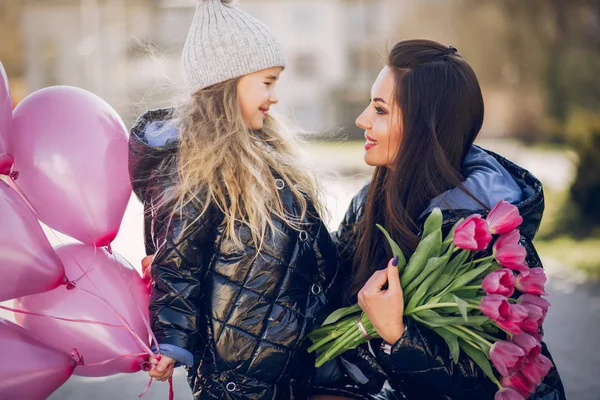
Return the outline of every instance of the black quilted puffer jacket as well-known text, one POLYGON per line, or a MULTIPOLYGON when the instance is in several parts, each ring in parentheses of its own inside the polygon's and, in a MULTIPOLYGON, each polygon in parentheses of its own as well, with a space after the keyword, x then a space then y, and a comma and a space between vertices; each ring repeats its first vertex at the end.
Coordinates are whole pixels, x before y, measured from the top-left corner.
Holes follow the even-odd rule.
MULTIPOLYGON (((398 342, 394 344, 389 355, 380 349, 381 340, 371 340, 370 348, 366 344, 344 354, 341 358, 340 364, 353 379, 353 386, 343 379, 336 383, 318 386, 316 391, 333 395, 345 395, 349 392, 374 394, 376 398, 421 400, 438 399, 452 400, 493 399, 497 388, 476 364, 462 354, 457 364, 453 363, 448 347, 441 337, 410 319, 406 319, 407 330, 398 342)), ((487 157, 486 164, 496 163, 507 172, 497 182, 504 185, 511 177, 514 181, 521 200, 516 203, 524 220, 520 228, 522 236, 521 243, 526 247, 528 254, 527 260, 530 267, 543 267, 532 241, 539 227, 544 209, 544 199, 542 185, 533 175, 497 154, 475 147, 473 151, 480 157, 487 157)), ((356 223, 364 213, 368 187, 365 186, 352 201, 335 237, 339 245, 340 271, 340 286, 342 290, 349 277, 356 246, 357 230, 356 223)), ((530 398, 534 400, 565 400, 565 392, 558 372, 555 366, 530 398)), ((487 215, 487 210, 454 208, 444 210, 444 228, 447 232, 459 219, 474 213, 487 215)), ((488 199, 503 195, 497 187, 479 187, 486 190, 488 199)), ((489 165, 477 166, 478 174, 489 169, 489 165)), ((542 343, 543 353, 551 359, 546 345, 542 343)), ((422 226, 427 215, 423 215, 420 222, 422 226)), ((494 204, 502 198, 493 200, 494 204)))
MULTIPOLYGON (((326 292, 331 286, 337 270, 335 247, 327 230, 312 208, 304 221, 304 230, 298 232, 275 220, 283 234, 270 234, 266 242, 270 246, 258 254, 247 227, 239 226, 237 232, 245 247, 241 249, 223 235, 225 218, 213 207, 198 221, 198 211, 191 206, 167 225, 164 212, 153 208, 154 201, 163 188, 173 182, 177 134, 160 126, 169 123, 171 110, 156 110, 143 114, 132 130, 130 141, 130 172, 135 193, 144 204, 146 215, 146 245, 148 254, 157 253, 150 272, 153 280, 150 311, 152 328, 159 343, 173 345, 187 350, 194 355, 194 366, 188 369, 188 380, 196 399, 305 399, 314 375, 314 356, 307 353, 307 334, 332 311, 327 307, 326 292)), ((289 189, 281 179, 277 183, 287 213, 294 217, 300 217, 300 211, 289 189)))

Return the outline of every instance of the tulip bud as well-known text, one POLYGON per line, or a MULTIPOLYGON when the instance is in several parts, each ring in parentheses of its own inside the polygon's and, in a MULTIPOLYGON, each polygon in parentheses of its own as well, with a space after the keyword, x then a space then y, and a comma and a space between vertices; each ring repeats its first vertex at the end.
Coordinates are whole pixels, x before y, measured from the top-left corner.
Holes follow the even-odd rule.
POLYGON ((491 241, 492 236, 488 230, 487 222, 478 214, 473 214, 457 225, 454 232, 453 241, 456 247, 467 250, 482 250, 486 249, 491 241))
POLYGON ((505 234, 517 228, 523 222, 523 218, 520 215, 517 207, 501 199, 490 212, 487 217, 486 220, 488 224, 490 233, 495 234, 505 234))

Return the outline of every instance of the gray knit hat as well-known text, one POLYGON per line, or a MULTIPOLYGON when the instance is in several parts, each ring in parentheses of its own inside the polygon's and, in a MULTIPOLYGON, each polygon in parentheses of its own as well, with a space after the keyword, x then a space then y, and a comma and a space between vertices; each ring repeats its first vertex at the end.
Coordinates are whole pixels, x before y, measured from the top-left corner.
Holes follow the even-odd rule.
POLYGON ((221 82, 273 67, 285 67, 286 64, 282 45, 262 22, 231 4, 232 0, 197 0, 198 2, 191 26, 183 50, 182 59, 186 81, 193 92, 221 82))

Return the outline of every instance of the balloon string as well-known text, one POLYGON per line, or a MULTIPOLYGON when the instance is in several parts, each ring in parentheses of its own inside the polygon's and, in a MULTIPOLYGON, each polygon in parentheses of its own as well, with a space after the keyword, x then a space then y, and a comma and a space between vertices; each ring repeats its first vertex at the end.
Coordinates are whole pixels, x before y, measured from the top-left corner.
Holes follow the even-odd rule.
MULTIPOLYGON (((100 300, 107 308, 112 311, 119 320, 123 323, 125 327, 142 348, 145 351, 150 355, 154 354, 144 342, 133 330, 130 325, 124 317, 119 313, 117 309, 112 306, 104 296, 101 291, 96 285, 93 281, 89 275, 85 275, 90 282, 96 290, 100 295, 96 294, 79 286, 77 287, 100 300)), ((83 272, 85 272, 79 263, 75 263, 83 272)))
POLYGON ((7 180, 7 184, 15 190, 23 199, 28 206, 34 213, 39 220, 40 213, 37 210, 32 204, 28 197, 26 195, 20 188, 15 179, 18 174, 16 175, 11 175, 13 174, 9 175, 9 179, 7 180))
POLYGON ((150 355, 155 355, 150 349, 143 341, 133 330, 129 324, 126 320, 107 300, 100 296, 90 291, 80 287, 78 288, 91 295, 97 298, 104 303, 104 305, 114 312, 116 317, 124 324, 124 328, 128 330, 128 331, 138 343, 146 353, 150 355))
POLYGON ((17 313, 29 315, 36 316, 46 317, 54 319, 68 322, 81 323, 86 323, 95 325, 99 325, 116 328, 125 328, 125 326, 116 325, 97 321, 81 319, 73 319, 53 316, 45 314, 35 313, 13 308, 0 305, 0 309, 17 313))
POLYGON ((83 268, 73 256, 72 258, 75 264, 77 264, 80 269, 83 273, 81 276, 74 280, 69 282, 70 283, 74 285, 78 283, 79 281, 85 277, 88 277, 94 287, 99 291, 99 288, 95 285, 91 279, 88 274, 90 273, 94 265, 93 262, 96 257, 97 253, 97 250, 95 246, 94 249, 94 256, 87 269, 84 272, 83 268))
MULTIPOLYGON (((159 345, 157 340, 150 326, 148 319, 145 314, 141 310, 137 301, 134 295, 130 282, 125 275, 123 270, 121 276, 128 286, 129 292, 147 330, 148 335, 151 339, 151 343, 154 342, 156 346, 159 355, 161 354, 159 345)), ((116 255, 113 254, 114 258, 116 262, 116 255)))
POLYGON ((125 358, 135 358, 143 356, 147 356, 147 354, 145 353, 140 353, 136 354, 129 354, 123 355, 110 359, 105 360, 100 362, 89 364, 84 363, 81 365, 90 367, 91 366, 100 366, 125 358))

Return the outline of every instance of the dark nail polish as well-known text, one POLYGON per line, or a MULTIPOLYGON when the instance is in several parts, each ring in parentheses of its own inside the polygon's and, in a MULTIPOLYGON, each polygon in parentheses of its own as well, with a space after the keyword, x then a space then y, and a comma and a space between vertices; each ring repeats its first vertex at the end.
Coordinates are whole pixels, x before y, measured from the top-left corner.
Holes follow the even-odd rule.
POLYGON ((392 265, 396 267, 397 265, 398 267, 398 256, 394 257, 394 258, 392 262, 392 265))

